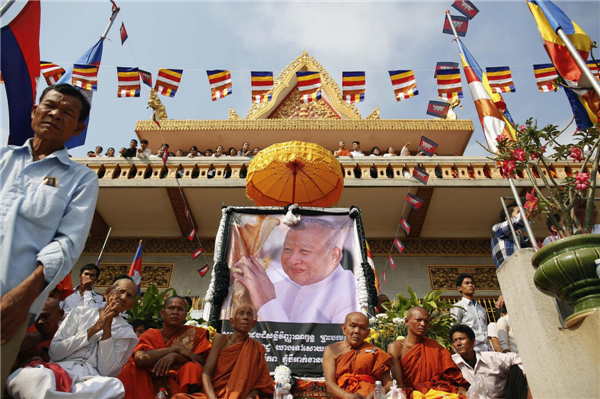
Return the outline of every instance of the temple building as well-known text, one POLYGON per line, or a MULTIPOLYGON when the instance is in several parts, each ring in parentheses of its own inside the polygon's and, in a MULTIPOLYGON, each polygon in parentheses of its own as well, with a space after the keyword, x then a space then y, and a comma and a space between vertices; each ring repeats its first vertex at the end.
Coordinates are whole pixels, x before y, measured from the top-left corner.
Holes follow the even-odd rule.
MULTIPOLYGON (((381 157, 339 157, 345 180, 339 207, 358 206, 361 211, 366 235, 384 293, 391 297, 399 293, 406 295, 409 284, 420 297, 433 289, 447 289, 445 296, 458 296, 453 280, 459 273, 468 272, 475 276, 478 298, 495 298, 500 293, 490 245, 491 227, 499 221, 500 197, 512 197, 508 183, 501 175, 494 162, 485 157, 464 156, 464 152, 474 131, 473 121, 457 119, 455 113, 450 119, 380 119, 378 109, 363 118, 354 105, 344 102, 339 85, 316 60, 305 52, 287 66, 275 80, 272 101, 253 105, 244 119, 232 109, 228 120, 172 120, 161 114, 160 128, 151 120, 138 121, 135 130, 137 138, 149 140, 149 148, 155 150, 164 142, 169 143, 171 151, 196 145, 202 150, 222 144, 240 144, 248 140, 252 147, 265 148, 274 143, 297 140, 315 143, 334 151, 339 140, 344 140, 349 150, 353 140, 361 141, 363 153, 376 144, 384 151, 389 146, 393 146, 397 154, 407 142, 411 142, 411 156, 381 157), (322 83, 322 100, 301 105, 296 79, 296 71, 320 71, 322 83), (438 157, 415 156, 422 135, 438 143, 438 157), (426 186, 410 176, 418 165, 429 173, 429 181, 426 186), (425 200, 420 210, 411 209, 405 202, 408 192, 425 200), (405 244, 405 250, 400 256, 393 245, 395 235, 405 244), (407 236, 398 224, 402 215, 411 226, 407 236), (387 263, 390 252, 397 267, 392 271, 387 263), (384 268, 387 282, 381 281, 384 268)), ((250 161, 245 157, 198 158, 169 157, 166 167, 160 158, 145 160, 121 158, 80 158, 75 160, 98 172, 100 189, 95 216, 84 252, 74 268, 73 279, 77 285, 79 268, 86 263, 95 263, 110 226, 112 231, 101 261, 100 291, 110 283, 113 276, 128 271, 140 239, 143 240, 143 286, 152 283, 160 289, 174 287, 179 294, 195 296, 201 302, 209 284, 215 240, 223 205, 254 206, 245 194, 245 172, 250 161), (206 254, 193 260, 191 255, 199 246, 187 238, 192 227, 186 217, 184 197, 206 254), (196 272, 208 262, 211 269, 204 278, 196 272)), ((571 172, 568 163, 553 163, 557 178, 563 178, 571 172)), ((542 240, 547 234, 546 223, 542 220, 534 224, 534 233, 542 240)), ((515 181, 523 197, 530 182, 521 176, 515 181)))

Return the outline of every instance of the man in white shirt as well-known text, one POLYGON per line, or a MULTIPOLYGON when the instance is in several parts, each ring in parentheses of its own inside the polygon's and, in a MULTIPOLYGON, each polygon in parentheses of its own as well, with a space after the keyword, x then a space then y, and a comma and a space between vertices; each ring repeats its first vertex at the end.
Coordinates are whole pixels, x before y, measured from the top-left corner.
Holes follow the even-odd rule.
POLYGON ((102 309, 79 307, 72 310, 58 330, 52 341, 49 351, 52 363, 39 364, 34 367, 27 367, 16 370, 7 381, 8 394, 15 399, 83 398, 105 399, 122 398, 125 393, 123 385, 116 377, 124 366, 139 341, 132 328, 119 314, 132 308, 137 290, 135 283, 128 276, 123 276, 113 283, 106 293, 108 300, 107 306, 102 309), (53 362, 61 367, 57 370, 51 369, 53 362), (65 378, 64 370, 70 378, 65 378))
POLYGON ((513 333, 510 323, 506 308, 502 308, 501 313, 505 314, 497 321, 498 331, 498 338, 500 342, 501 351, 505 353, 508 352, 519 353, 516 338, 513 333))
POLYGON ((148 140, 144 139, 140 139, 140 148, 137 148, 137 157, 140 159, 145 159, 149 158, 152 154, 152 152, 148 147, 148 140))
POLYGON ((353 151, 352 149, 351 154, 353 157, 360 156, 364 156, 364 154, 360 149, 360 142, 358 141, 353 141, 352 143, 353 151))
POLYGON ((463 376, 471 384, 472 389, 478 381, 483 386, 479 386, 478 393, 484 397, 492 399, 499 398, 524 399, 528 396, 527 381, 522 370, 522 363, 519 355, 510 353, 487 352, 479 352, 474 350, 475 340, 475 335, 472 329, 464 325, 456 325, 450 329, 450 337, 454 348, 457 353, 451 357, 460 369, 463 376))
POLYGON ((487 315, 485 309, 474 299, 475 289, 475 283, 473 278, 470 274, 462 273, 456 279, 456 285, 458 290, 463 296, 461 300, 450 310, 452 314, 456 316, 456 324, 463 324, 468 326, 475 332, 476 341, 475 350, 482 351, 487 351, 492 350, 487 340, 487 315))
POLYGON ((343 269, 340 263, 342 255, 339 228, 326 220, 314 218, 304 218, 297 224, 292 226, 287 234, 282 248, 281 261, 282 268, 285 274, 284 279, 273 284, 261 265, 252 255, 249 259, 244 257, 232 268, 234 278, 241 282, 248 290, 254 308, 258 310, 259 320, 266 321, 305 323, 330 323, 339 324, 343 323, 347 314, 360 310, 356 293, 356 282, 353 272, 343 269))
POLYGON ((86 264, 80 270, 80 284, 74 289, 74 293, 67 297, 64 302, 62 307, 66 317, 71 310, 79 306, 100 308, 105 305, 103 296, 95 292, 94 289, 95 284, 99 277, 100 271, 99 267, 94 264, 86 264))

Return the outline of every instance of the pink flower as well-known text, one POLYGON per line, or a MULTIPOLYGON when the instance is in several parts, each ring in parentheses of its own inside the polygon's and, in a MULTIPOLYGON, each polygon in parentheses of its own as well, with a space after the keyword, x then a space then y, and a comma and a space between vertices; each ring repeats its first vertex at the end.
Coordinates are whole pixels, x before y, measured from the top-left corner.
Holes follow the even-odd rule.
POLYGON ((531 160, 533 160, 541 158, 542 154, 544 154, 546 150, 546 147, 541 147, 540 150, 536 151, 532 151, 531 156, 530 154, 531 160))
POLYGON ((514 172, 516 165, 515 166, 515 161, 511 159, 508 159, 503 161, 503 163, 502 168, 504 177, 509 178, 514 176, 514 172))
POLYGON ((539 199, 535 197, 535 193, 533 188, 531 192, 526 194, 526 198, 527 202, 524 206, 525 209, 528 209, 529 213, 530 214, 534 212, 535 208, 537 208, 539 201, 539 199))
POLYGON ((589 179, 590 178, 590 174, 589 173, 579 172, 575 177, 575 188, 580 191, 587 190, 590 184, 589 179))
POLYGON ((523 162, 524 160, 525 162, 525 153, 521 148, 517 148, 512 152, 512 156, 515 160, 523 162))
POLYGON ((575 146, 571 148, 571 152, 570 156, 575 162, 579 162, 583 161, 583 155, 582 150, 575 146))
POLYGON ((498 143, 508 138, 505 134, 502 134, 498 136, 497 135, 496 140, 498 143))
POLYGON ((525 125, 521 125, 519 128, 520 132, 525 132, 527 128, 525 125))

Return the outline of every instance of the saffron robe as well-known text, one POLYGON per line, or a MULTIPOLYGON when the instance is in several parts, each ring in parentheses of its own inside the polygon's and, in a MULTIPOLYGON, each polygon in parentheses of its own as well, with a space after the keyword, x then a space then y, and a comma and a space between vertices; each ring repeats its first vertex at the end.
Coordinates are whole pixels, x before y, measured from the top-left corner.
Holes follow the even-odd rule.
POLYGON ((385 373, 389 373, 391 368, 391 356, 379 348, 371 344, 365 342, 358 348, 350 351, 342 355, 336 359, 336 377, 337 385, 347 392, 354 393, 358 393, 367 396, 373 391, 376 381, 381 379, 381 376, 385 373))
MULTIPOLYGON (((181 326, 175 335, 166 343, 160 330, 156 329, 148 329, 139 338, 139 343, 135 348, 132 355, 118 377, 125 387, 125 399, 142 399, 153 398, 158 394, 155 390, 151 370, 137 367, 135 363, 135 353, 139 351, 146 351, 163 349, 175 346, 181 346, 197 354, 202 354, 206 359, 210 346, 207 330, 198 327, 188 326, 181 326)), ((169 385, 167 389, 169 394, 173 395, 180 392, 187 392, 188 385, 195 385, 201 386, 203 367, 199 364, 190 361, 183 364, 175 364, 168 374, 167 378, 169 385)))
MULTIPOLYGON (((463 378, 461 371, 452 359, 450 352, 437 343, 435 340, 425 337, 422 342, 415 345, 404 356, 400 361, 403 380, 405 388, 409 394, 414 390, 426 395, 429 390, 443 391, 447 393, 457 393, 459 385, 468 388, 469 384, 467 380, 463 378)), ((421 397, 421 395, 413 395, 411 397, 421 397)))
MULTIPOLYGON (((245 341, 237 343, 220 351, 218 359, 212 374, 211 380, 215 394, 220 399, 245 399, 252 390, 258 390, 260 394, 255 397, 272 397, 274 390, 274 383, 269 373, 268 366, 265 359, 265 350, 262 344, 248 337, 245 341)), ((172 399, 185 399, 189 398, 208 399, 204 394, 197 393, 193 395, 179 394, 172 399)))

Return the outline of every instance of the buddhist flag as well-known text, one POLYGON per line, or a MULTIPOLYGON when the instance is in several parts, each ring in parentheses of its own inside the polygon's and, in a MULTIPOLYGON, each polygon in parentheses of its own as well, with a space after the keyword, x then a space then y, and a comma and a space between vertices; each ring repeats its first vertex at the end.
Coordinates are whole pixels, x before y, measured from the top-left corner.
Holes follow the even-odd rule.
POLYGON ((222 98, 232 94, 232 83, 231 76, 229 70, 207 70, 208 79, 210 84, 212 101, 216 101, 222 98))
POLYGON ((196 259, 199 255, 203 253, 203 248, 201 247, 197 249, 191 254, 192 258, 192 259, 196 259))
POLYGON ((141 277, 142 269, 142 240, 140 240, 134 259, 130 268, 129 275, 137 286, 137 292, 139 293, 141 288, 142 276, 141 277))
POLYGON ((437 72, 441 70, 455 69, 459 69, 459 64, 456 62, 437 62, 436 67, 434 74, 434 78, 437 78, 437 72))
POLYGON ((142 83, 143 83, 149 87, 152 88, 152 74, 149 72, 143 70, 139 70, 139 72, 141 79, 142 83))
POLYGON ((596 79, 600 80, 600 69, 598 65, 595 61, 591 60, 588 60, 587 63, 588 68, 590 68, 590 69, 596 78, 596 79))
POLYGON ((56 84, 65 72, 65 70, 59 66, 50 62, 45 61, 41 61, 40 68, 48 86, 56 84))
POLYGON ((199 269, 198 270, 199 275, 202 277, 203 277, 208 273, 209 269, 209 265, 207 263, 206 265, 199 269))
POLYGON ((352 72, 342 72, 342 80, 343 98, 348 104, 352 103, 363 102, 365 98, 366 80, 366 75, 364 71, 354 71, 352 72))
POLYGON ((510 69, 507 65, 502 67, 486 67, 486 73, 488 78, 488 82, 491 88, 497 93, 501 93, 514 92, 516 91, 513 79, 511 73, 510 69))
POLYGON ((97 91, 97 85, 98 81, 97 78, 99 66, 95 65, 74 64, 72 72, 72 85, 79 87, 86 90, 97 91))
POLYGON ((413 171, 413 177, 420 182, 425 185, 427 185, 429 177, 429 174, 423 170, 417 167, 415 167, 413 171))
POLYGON ((509 122, 509 114, 500 94, 493 92, 488 83, 487 76, 465 46, 457 39, 460 46, 464 54, 461 55, 464 71, 475 106, 480 119, 485 137, 490 151, 497 152, 497 143, 496 139, 499 135, 504 134, 510 139, 514 140, 516 135, 515 130, 509 122), (500 105, 504 106, 504 110, 500 109, 500 105))
POLYGON ((141 88, 139 69, 137 68, 117 67, 118 85, 118 97, 139 97, 141 88))
POLYGON ((310 102, 317 101, 321 99, 321 80, 319 72, 309 71, 304 72, 300 71, 296 72, 298 84, 298 88, 301 102, 307 103, 310 102))
POLYGON ((124 23, 123 22, 120 28, 120 36, 122 44, 122 46, 127 39, 128 39, 128 35, 124 25, 124 23))
POLYGON ((425 153, 426 155, 430 156, 430 157, 434 155, 438 146, 438 144, 424 136, 422 136, 421 139, 419 146, 419 149, 425 153))
POLYGON ((8 145, 22 146, 26 140, 34 136, 31 126, 31 110, 35 103, 37 84, 40 74, 40 62, 39 39, 40 29, 40 1, 28 1, 19 14, 7 25, 1 28, 0 35, 0 69, 5 80, 5 87, 8 105, 9 129, 8 145))
POLYGON ((407 236, 410 234, 410 226, 404 217, 401 217, 400 223, 405 232, 407 236))
POLYGON ((417 211, 419 211, 423 203, 423 200, 415 195, 408 193, 407 196, 406 201, 410 207, 417 211))
MULTIPOLYGON (((459 37, 465 37, 467 32, 468 27, 468 23, 469 19, 465 17, 457 16, 451 16, 456 32, 459 37)), ((443 33, 454 35, 449 19, 445 18, 444 22, 443 33)))
POLYGON ((395 95, 397 101, 401 101, 409 98, 418 95, 417 83, 412 70, 396 70, 394 71, 389 71, 390 77, 393 87, 395 95))
POLYGON ((252 71, 251 74, 252 98, 252 102, 259 104, 272 100, 272 92, 274 85, 273 72, 256 72, 252 71))
POLYGON ((457 69, 448 69, 437 71, 437 82, 438 94, 441 100, 450 101, 456 98, 463 98, 462 85, 460 71, 457 67, 457 69))
POLYGON ((394 244, 400 254, 404 251, 405 247, 404 246, 401 242, 397 237, 395 237, 394 242, 394 244))
POLYGON ((445 102, 433 101, 429 101, 428 107, 427 110, 427 114, 430 115, 441 118, 445 119, 447 116, 449 109, 449 104, 445 102))
POLYGON ((465 0, 456 0, 452 5, 453 9, 454 8, 466 17, 466 18, 471 19, 476 15, 479 11, 471 1, 465 0))
MULTIPOLYGON (((390 265, 392 270, 394 270, 396 266, 394 261, 391 255, 389 255, 388 258, 390 265)), ((384 277, 385 279, 385 276, 384 277)))
POLYGON ((552 92, 559 88, 555 85, 554 81, 558 76, 553 64, 549 63, 550 64, 541 64, 533 65, 533 67, 537 85, 540 92, 552 92))
POLYGON ((177 69, 159 69, 158 75, 155 86, 154 90, 164 96, 174 97, 178 89, 182 76, 183 70, 177 69))

